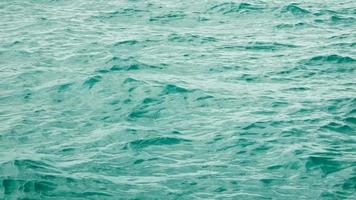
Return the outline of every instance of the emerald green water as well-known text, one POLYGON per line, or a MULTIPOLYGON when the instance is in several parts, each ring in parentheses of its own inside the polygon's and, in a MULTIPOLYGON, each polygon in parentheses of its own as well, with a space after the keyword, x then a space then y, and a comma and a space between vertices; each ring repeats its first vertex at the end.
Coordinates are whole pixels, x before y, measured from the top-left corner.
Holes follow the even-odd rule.
POLYGON ((309 199, 356 199, 356 0, 297 1, 199 1, 119 0, 113 1, 95 0, 0 0, 0 199, 203 199, 279 199, 284 200, 309 199))

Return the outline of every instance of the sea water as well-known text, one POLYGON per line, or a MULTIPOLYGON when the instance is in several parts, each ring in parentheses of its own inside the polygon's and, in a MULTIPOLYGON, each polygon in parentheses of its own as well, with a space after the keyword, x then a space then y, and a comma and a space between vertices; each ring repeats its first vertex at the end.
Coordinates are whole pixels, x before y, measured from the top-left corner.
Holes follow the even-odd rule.
POLYGON ((0 0, 0 199, 221 199, 278 199, 285 200, 308 199, 356 199, 356 0, 281 1, 185 0, 178 1, 166 0, 0 0))

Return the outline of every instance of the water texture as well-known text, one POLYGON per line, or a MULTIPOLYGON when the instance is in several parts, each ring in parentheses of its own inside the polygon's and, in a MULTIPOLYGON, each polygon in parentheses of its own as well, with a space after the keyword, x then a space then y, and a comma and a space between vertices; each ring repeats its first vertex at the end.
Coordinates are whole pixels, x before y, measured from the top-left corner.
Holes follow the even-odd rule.
POLYGON ((0 199, 246 199, 279 199, 284 200, 307 199, 356 199, 356 0, 276 1, 221 1, 103 0, 0 0, 0 199))

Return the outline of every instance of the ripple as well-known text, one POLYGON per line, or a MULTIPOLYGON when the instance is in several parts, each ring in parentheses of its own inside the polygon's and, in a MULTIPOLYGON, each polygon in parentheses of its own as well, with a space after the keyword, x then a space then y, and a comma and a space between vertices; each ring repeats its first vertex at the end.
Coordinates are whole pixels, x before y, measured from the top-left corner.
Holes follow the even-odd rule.
POLYGON ((344 168, 341 163, 338 162, 334 159, 329 157, 317 156, 310 156, 307 161, 306 164, 306 169, 309 170, 314 170, 316 169, 321 170, 321 171, 325 177, 326 176, 330 174, 341 170, 344 168))
POLYGON ((285 44, 274 42, 256 42, 252 43, 249 43, 245 48, 245 49, 250 50, 260 50, 264 51, 269 50, 273 51, 286 48, 294 48, 298 47, 298 46, 290 44, 285 44))
POLYGON ((202 44, 206 43, 215 42, 217 41, 217 39, 213 37, 203 37, 198 35, 188 34, 183 35, 175 34, 176 33, 169 35, 169 36, 168 40, 172 42, 183 43, 181 42, 195 43, 202 44))
POLYGON ((117 42, 113 45, 115 46, 130 45, 134 45, 138 44, 138 41, 136 40, 125 40, 123 41, 117 42))
POLYGON ((186 14, 182 11, 170 11, 169 13, 157 16, 151 17, 150 17, 149 21, 152 22, 156 22, 167 23, 178 20, 184 19, 186 16, 186 14))
POLYGON ((206 11, 209 12, 215 12, 220 13, 226 15, 226 14, 235 13, 248 12, 255 11, 259 11, 263 9, 262 7, 248 3, 241 2, 243 3, 225 2, 227 3, 223 3, 215 5, 211 7, 206 11))
POLYGON ((351 126, 341 124, 334 122, 332 122, 322 127, 323 128, 334 131, 342 133, 347 133, 345 134, 349 133, 350 134, 355 131, 355 130, 350 127, 351 126))
POLYGON ((83 85, 88 87, 90 89, 96 84, 101 81, 102 77, 97 75, 98 76, 94 76, 87 79, 83 84, 83 85))
POLYGON ((310 13, 308 10, 302 8, 295 3, 290 3, 292 4, 289 4, 285 6, 281 9, 281 13, 289 13, 293 15, 300 16, 306 15, 310 13))
POLYGON ((122 58, 114 56, 109 60, 105 63, 111 65, 110 71, 128 71, 146 69, 156 69, 156 68, 160 69, 161 67, 150 65, 140 62, 132 58, 122 58))
POLYGON ((326 55, 316 56, 306 61, 305 63, 308 64, 312 65, 313 64, 318 64, 318 65, 330 63, 342 64, 347 63, 354 63, 356 60, 348 56, 342 56, 334 54, 330 55, 326 55))
POLYGON ((170 145, 175 145, 186 142, 190 142, 190 140, 178 138, 168 137, 158 137, 160 138, 143 139, 135 140, 130 142, 128 145, 131 148, 137 150, 143 149, 151 146, 155 146, 170 145))
POLYGON ((182 93, 186 93, 191 91, 187 89, 173 84, 167 84, 163 89, 162 93, 166 95, 169 94, 182 93))

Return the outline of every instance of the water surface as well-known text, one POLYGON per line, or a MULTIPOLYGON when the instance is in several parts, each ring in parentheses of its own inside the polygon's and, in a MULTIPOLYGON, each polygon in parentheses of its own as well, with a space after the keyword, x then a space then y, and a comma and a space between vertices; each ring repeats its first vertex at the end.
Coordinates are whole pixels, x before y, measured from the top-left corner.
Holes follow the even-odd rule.
POLYGON ((295 1, 215 1, 105 0, 1 0, 0 8, 0 199, 246 199, 356 199, 356 0, 295 1))

